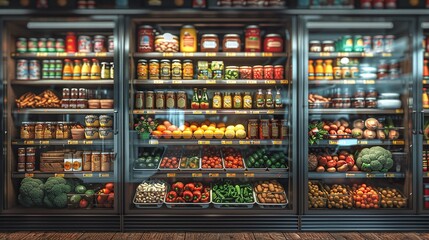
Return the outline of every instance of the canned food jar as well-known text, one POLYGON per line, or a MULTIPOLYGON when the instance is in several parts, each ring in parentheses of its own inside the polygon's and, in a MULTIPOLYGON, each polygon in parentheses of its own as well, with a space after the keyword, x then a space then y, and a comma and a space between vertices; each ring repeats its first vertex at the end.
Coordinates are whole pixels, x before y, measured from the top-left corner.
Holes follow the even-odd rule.
POLYGON ((26 161, 26 154, 25 153, 23 154, 18 153, 18 157, 17 162, 20 163, 25 163, 26 161))
POLYGON ((275 119, 272 119, 271 122, 271 138, 274 139, 279 139, 279 121, 275 119))
POLYGON ((284 79, 284 67, 281 65, 275 65, 274 68, 274 78, 275 80, 279 80, 284 79))
POLYGON ((370 97, 372 98, 366 98, 365 101, 366 108, 376 108, 377 106, 377 99, 375 98, 370 97))
POLYGON ((346 52, 352 52, 353 50, 353 39, 351 35, 346 35, 342 37, 343 51, 346 52))
POLYGON ((239 78, 239 68, 236 66, 227 66, 225 72, 225 79, 230 80, 235 80, 239 78))
POLYGON ((32 80, 39 80, 40 78, 40 64, 38 60, 30 60, 29 65, 29 79, 32 80))
POLYGON ((283 50, 283 41, 282 37, 278 34, 267 34, 264 40, 264 52, 282 52, 283 50))
POLYGON ((322 51, 325 52, 335 52, 335 50, 334 41, 330 40, 327 40, 322 42, 322 51))
POLYGON ((173 80, 182 79, 182 65, 180 60, 176 59, 175 58, 172 62, 171 69, 171 77, 173 80))
POLYGON ((114 52, 114 36, 109 36, 108 39, 108 52, 114 52))
POLYGON ((260 28, 256 25, 249 25, 251 26, 247 26, 245 32, 245 51, 248 52, 259 52, 262 50, 261 49, 260 28))
POLYGON ((48 38, 47 41, 46 45, 47 47, 47 51, 50 52, 56 52, 56 42, 55 38, 48 38))
POLYGON ((16 51, 19 53, 23 53, 27 52, 27 38, 17 38, 16 43, 16 51))
POLYGON ((28 41, 28 50, 29 52, 33 52, 33 53, 38 51, 38 42, 37 38, 29 38, 28 41))
POLYGON ((180 109, 186 109, 187 107, 187 96, 185 91, 178 91, 176 98, 177 98, 177 108, 180 109))
POLYGON ((147 80, 148 78, 148 67, 147 60, 141 59, 139 59, 137 65, 137 76, 139 80, 147 80))
POLYGON ((355 35, 353 38, 353 51, 356 52, 362 52, 364 50, 364 46, 362 36, 360 35, 355 35))
POLYGON ((321 52, 322 50, 321 42, 317 40, 313 40, 309 42, 310 53, 311 52, 321 52))
POLYGON ((335 79, 337 80, 342 78, 342 72, 341 67, 334 67, 333 69, 334 75, 334 79, 335 79))
POLYGON ((44 125, 43 139, 51 139, 55 138, 55 132, 56 126, 54 122, 46 122, 44 125))
POLYGON ((78 39, 78 52, 84 53, 88 53, 92 52, 92 50, 91 37, 84 35, 80 35, 78 39))
POLYGON ((171 69, 170 60, 166 59, 162 60, 161 59, 160 70, 160 78, 166 80, 170 79, 171 77, 171 69))
POLYGON ((263 69, 264 73, 264 79, 269 80, 273 80, 274 78, 274 69, 273 65, 265 65, 263 69))
POLYGON ((103 172, 107 172, 111 170, 110 167, 110 160, 111 162, 110 156, 111 156, 110 152, 101 152, 101 171, 103 172))
POLYGON ((144 91, 136 91, 135 96, 135 109, 143 109, 144 107, 144 91))
POLYGON ((138 52, 153 52, 154 50, 154 30, 152 26, 146 25, 144 25, 139 27, 138 36, 138 52))
POLYGON ((270 131, 270 124, 269 120, 265 119, 261 119, 260 121, 259 130, 259 139, 270 139, 271 136, 270 131))
POLYGON ((342 73, 341 75, 343 79, 347 79, 351 78, 351 72, 349 67, 342 67, 341 69, 342 73))
POLYGON ((155 51, 158 52, 178 52, 179 50, 179 39, 177 36, 167 33, 166 34, 160 35, 156 37, 155 38, 155 45, 154 43, 155 51))
POLYGON ((366 52, 371 52, 372 50, 372 37, 370 36, 364 36, 363 39, 363 51, 366 52))
POLYGON ((149 63, 149 78, 152 80, 158 80, 160 77, 160 65, 158 60, 152 59, 149 63))
POLYGON ((65 108, 65 109, 69 108, 70 99, 63 98, 61 101, 61 108, 65 108))
POLYGON ((28 80, 29 76, 28 65, 28 61, 24 59, 21 59, 17 61, 16 72, 16 79, 21 80, 28 80))
POLYGON ((97 171, 101 171, 101 152, 97 151, 91 153, 91 170, 96 172, 97 171))
POLYGON ((280 125, 280 139, 285 139, 288 135, 289 134, 289 130, 288 121, 286 119, 282 119, 280 125))
POLYGON ((374 52, 379 53, 383 52, 384 50, 384 37, 382 35, 378 35, 373 37, 373 48, 374 52))
POLYGON ((155 105, 155 99, 154 92, 152 91, 147 91, 146 94, 145 103, 146 109, 154 109, 155 105))
POLYGON ((64 39, 60 38, 57 38, 55 44, 55 48, 56 52, 65 52, 65 46, 64 39))
POLYGON ((240 68, 239 66, 240 78, 241 79, 252 79, 252 68, 249 66, 241 66, 240 68))
POLYGON ((365 102, 365 98, 353 98, 352 101, 352 107, 355 108, 365 108, 366 106, 365 102))
POLYGON ((106 40, 107 39, 103 36, 101 35, 98 35, 94 36, 94 44, 93 51, 96 53, 102 52, 106 52, 105 44, 106 40))
POLYGON ((24 155, 25 157, 26 149, 24 148, 18 148, 18 155, 24 155))
POLYGON ((76 108, 79 109, 83 109, 88 108, 88 100, 86 99, 77 99, 76 104, 76 108))
POLYGON ((67 108, 72 109, 76 109, 77 107, 77 99, 69 99, 69 107, 67 108))
POLYGON ((181 28, 180 33, 180 51, 183 52, 196 52, 197 50, 197 32, 194 26, 190 25, 185 25, 181 28))
POLYGON ((215 34, 203 34, 201 40, 201 45, 200 43, 201 51, 202 52, 219 52, 219 39, 217 35, 215 34))
POLYGON ((253 66, 253 78, 257 80, 262 80, 264 77, 264 69, 262 65, 257 65, 253 66))
POLYGON ((45 38, 39 38, 38 43, 38 52, 47 52, 47 39, 45 38))
POLYGON ((194 75, 194 69, 192 60, 184 60, 183 63, 183 69, 182 73, 183 75, 183 79, 193 79, 194 75))
POLYGON ((384 50, 386 52, 393 52, 394 50, 394 42, 395 36, 391 35, 387 35, 386 37, 385 35, 384 50))
POLYGON ((172 91, 167 91, 166 95, 165 99, 166 97, 166 108, 168 109, 172 109, 176 108, 176 94, 172 91))
POLYGON ((165 109, 165 96, 164 91, 157 91, 156 94, 155 108, 158 109, 165 109))
POLYGON ((223 52, 240 52, 241 50, 241 40, 239 35, 237 34, 225 34, 223 40, 223 52))
POLYGON ((257 139, 259 138, 258 134, 258 130, 259 126, 258 119, 249 119, 248 122, 248 138, 251 139, 257 139))

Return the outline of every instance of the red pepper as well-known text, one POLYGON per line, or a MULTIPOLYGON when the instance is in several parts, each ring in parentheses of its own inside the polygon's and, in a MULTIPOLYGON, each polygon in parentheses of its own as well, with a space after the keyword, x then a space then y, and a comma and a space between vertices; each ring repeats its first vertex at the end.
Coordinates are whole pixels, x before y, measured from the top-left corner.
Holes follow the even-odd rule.
POLYGON ((189 183, 184 186, 184 190, 187 190, 192 192, 193 190, 194 192, 195 185, 193 183, 189 183))
POLYGON ((209 193, 210 191, 210 189, 207 185, 205 188, 204 186, 204 191, 202 192, 206 193, 209 193))
POLYGON ((170 191, 167 195, 166 201, 169 202, 174 202, 177 198, 177 193, 174 191, 170 191))
POLYGON ((211 195, 207 192, 203 192, 205 193, 202 193, 201 197, 201 201, 202 203, 206 203, 209 202, 210 196, 211 195))
POLYGON ((196 203, 200 202, 202 194, 201 195, 201 191, 195 190, 197 191, 193 191, 193 202, 196 203))
POLYGON ((177 203, 185 203, 185 200, 181 197, 177 197, 176 200, 177 203))
POLYGON ((172 189, 178 193, 180 195, 183 190, 184 186, 185 185, 181 182, 177 182, 173 184, 172 185, 172 189))
POLYGON ((183 199, 187 202, 192 202, 193 198, 193 195, 191 191, 189 191, 187 190, 183 192, 183 199))
POLYGON ((196 184, 195 182, 195 186, 193 190, 196 191, 203 191, 203 187, 204 188, 202 183, 201 182, 197 182, 196 184))

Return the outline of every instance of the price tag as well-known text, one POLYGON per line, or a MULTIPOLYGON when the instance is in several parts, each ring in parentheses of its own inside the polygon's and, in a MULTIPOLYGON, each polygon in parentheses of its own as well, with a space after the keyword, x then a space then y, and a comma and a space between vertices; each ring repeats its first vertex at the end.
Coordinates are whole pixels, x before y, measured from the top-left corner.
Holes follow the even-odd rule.
POLYGON ((392 143, 394 145, 404 145, 405 144, 404 140, 393 140, 392 143))
POLYGON ((37 55, 35 56, 40 57, 44 57, 48 56, 48 53, 40 52, 35 54, 37 55))
POLYGON ((34 141, 32 140, 25 140, 24 143, 26 145, 34 145, 34 141))
POLYGON ((266 52, 262 53, 262 56, 265 57, 272 57, 273 55, 273 53, 269 52, 266 52))
POLYGON ((235 110, 235 114, 248 114, 248 112, 244 110, 235 110))
POLYGON ((169 178, 173 178, 176 177, 176 173, 167 173, 167 177, 169 178))
POLYGON ((329 145, 338 145, 338 141, 336 140, 329 140, 329 145))
POLYGON ((364 80, 364 84, 375 84, 375 80, 364 80))
POLYGON ((240 140, 239 143, 239 145, 250 145, 250 141, 244 140, 240 140))
POLYGON ((99 176, 101 178, 106 178, 110 177, 110 174, 108 173, 100 173, 99 176))
POLYGON ((283 84, 288 84, 290 82, 287 80, 281 80, 280 83, 283 84))
POLYGON ((274 80, 264 80, 264 83, 267 84, 276 84, 276 81, 274 80))
POLYGON ((365 57, 372 57, 375 55, 372 53, 362 53, 362 56, 365 57))
POLYGON ((261 143, 261 141, 257 140, 253 140, 251 143, 251 144, 256 145, 260 145, 261 143))
POLYGON ((202 177, 202 173, 192 173, 192 177, 194 178, 198 178, 202 177))
POLYGON ((367 173, 366 176, 368 178, 376 178, 376 174, 367 173))
POLYGON ((340 57, 345 57, 349 56, 349 53, 345 52, 339 52, 338 55, 340 57))
POLYGON ((346 173, 346 178, 352 178, 356 177, 356 174, 352 173, 346 173))
POLYGON ((154 80, 154 84, 164 84, 164 80, 154 80))
POLYGON ((209 173, 209 177, 219 177, 219 173, 209 173))
POLYGON ((34 173, 25 173, 25 175, 23 176, 28 177, 34 177, 34 173))
POLYGON ((246 80, 246 84, 257 84, 257 81, 255 80, 246 80))
POLYGON ((199 110, 194 110, 196 111, 192 111, 192 114, 195 114, 193 115, 198 114, 202 114, 203 112, 199 110))
POLYGON ((387 178, 395 178, 395 174, 393 173, 386 173, 385 176, 387 178))
POLYGON ((194 55, 194 53, 185 53, 187 52, 183 53, 183 56, 186 57, 193 57, 194 55))
POLYGON ((235 80, 226 80, 226 83, 229 84, 235 84, 238 82, 235 80))
POLYGON ((322 57, 327 57, 331 56, 331 53, 329 52, 321 52, 320 55, 322 57))
POLYGON ((222 140, 221 143, 223 145, 232 145, 233 142, 231 141, 222 140))
POLYGON ((255 174, 253 173, 248 172, 250 173, 244 173, 244 176, 248 178, 254 178, 255 176, 255 174))
POLYGON ((85 53, 81 53, 77 52, 79 53, 75 53, 75 56, 80 57, 85 57, 88 55, 85 53))
POLYGON ((256 53, 252 52, 246 52, 245 55, 245 57, 256 57, 256 53))
POLYGON ((206 80, 206 84, 216 84, 216 80, 206 80))
POLYGON ((382 53, 382 57, 390 57, 393 55, 390 53, 382 53))
POLYGON ((228 57, 234 57, 238 55, 234 52, 227 52, 226 55, 228 57))
POLYGON ((181 80, 173 80, 172 83, 175 84, 181 84, 184 82, 181 80))
POLYGON ((92 145, 93 143, 93 141, 91 140, 84 140, 83 143, 87 145, 92 145))
POLYGON ((159 141, 155 139, 150 139, 149 142, 150 145, 158 145, 159 143, 159 141))
POLYGON ((91 173, 85 173, 84 175, 83 173, 83 178, 92 178, 93 176, 93 174, 91 173))
POLYGON ((156 111, 154 110, 144 110, 143 112, 146 114, 156 114, 156 111))
POLYGON ((169 53, 171 52, 167 53, 163 53, 163 56, 166 57, 172 57, 173 55, 173 53, 169 53))
POLYGON ((403 109, 397 109, 396 108, 395 113, 403 113, 403 109))
POLYGON ((43 140, 45 141, 40 141, 40 144, 43 145, 49 145, 50 143, 50 141, 48 140, 43 140))
POLYGON ((267 114, 274 114, 275 111, 273 110, 267 110, 267 114))
POLYGON ((207 109, 206 114, 217 114, 217 110, 208 110, 207 109))
POLYGON ((344 84, 356 84, 356 81, 354 80, 344 80, 344 84))
POLYGON ((359 139, 358 144, 363 145, 368 145, 368 141, 364 140, 360 140, 359 139))
POLYGON ((235 178, 236 177, 236 173, 226 173, 226 177, 229 178, 235 178))
POLYGON ((68 140, 67 144, 70 145, 77 145, 78 144, 78 140, 68 140))
POLYGON ((281 145, 282 143, 282 141, 280 140, 273 140, 272 143, 274 145, 281 145))
POLYGON ((260 111, 251 111, 252 114, 260 114, 260 111))
POLYGON ((206 55, 208 57, 214 57, 218 55, 214 52, 207 52, 206 55))
POLYGON ((67 55, 68 54, 64 52, 62 53, 56 53, 56 56, 61 57, 66 57, 67 55))
POLYGON ((61 173, 63 174, 55 173, 54 176, 57 177, 63 177, 64 179, 65 174, 61 173))
POLYGON ((199 145, 210 145, 210 141, 206 141, 200 140, 198 142, 199 145))
POLYGON ((107 53, 105 52, 98 52, 100 53, 95 53, 95 56, 100 57, 106 57, 107 55, 107 53))

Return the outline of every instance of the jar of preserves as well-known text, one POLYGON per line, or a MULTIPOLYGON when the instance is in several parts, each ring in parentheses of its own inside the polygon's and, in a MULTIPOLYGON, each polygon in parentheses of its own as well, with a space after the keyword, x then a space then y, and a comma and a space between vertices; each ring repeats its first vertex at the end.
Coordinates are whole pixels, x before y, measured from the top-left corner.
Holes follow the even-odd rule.
POLYGON ((76 109, 77 107, 77 99, 69 99, 69 106, 68 104, 69 107, 67 108, 72 109, 76 109))
POLYGON ((114 36, 109 36, 108 39, 108 52, 114 52, 114 36))
POLYGON ((252 105, 253 101, 252 100, 252 96, 250 92, 245 92, 243 98, 243 108, 246 109, 252 109, 252 105))
MULTIPOLYGON (((17 163, 17 171, 20 172, 25 172, 25 162, 23 163, 17 163)), ((25 159, 25 156, 24 157, 25 159)))
POLYGON ((351 99, 349 98, 342 98, 343 108, 350 108, 351 106, 351 99))
POLYGON ((166 96, 166 108, 169 109, 175 109, 176 107, 176 94, 172 91, 167 91, 166 96))
POLYGON ((177 108, 180 109, 187 109, 187 96, 185 91, 178 91, 176 98, 177 98, 177 108))
POLYGON ((267 89, 267 93, 265 95, 265 104, 266 108, 274 108, 274 100, 273 95, 271 89, 267 89))
POLYGON ((152 91, 147 91, 146 94, 145 102, 146 104, 146 109, 154 109, 155 107, 155 99, 154 92, 152 91))
POLYGON ((256 80, 260 80, 264 79, 264 69, 262 65, 257 65, 253 66, 253 78, 256 80))
POLYGON ((31 125, 31 123, 29 122, 24 122, 21 124, 20 133, 20 138, 23 139, 34 139, 35 135, 34 131, 34 127, 32 130, 31 125))
POLYGON ((44 137, 45 126, 43 122, 37 122, 35 125, 35 139, 43 139, 44 137))
POLYGON ((262 93, 262 89, 258 89, 258 92, 256 94, 256 108, 260 109, 265 108, 265 97, 263 91, 262 93))
POLYGON ((212 104, 213 109, 218 109, 222 108, 222 97, 220 92, 215 92, 213 97, 212 104))
POLYGON ((183 72, 182 70, 183 75, 183 79, 187 79, 189 80, 194 78, 194 69, 192 60, 184 60, 183 63, 183 72))
POLYGON ((179 39, 178 37, 168 33, 161 35, 155 37, 155 51, 158 52, 178 52, 179 50, 179 39))
POLYGON ((110 76, 110 64, 106 62, 102 62, 101 65, 102 65, 101 68, 101 76, 100 74, 101 79, 113 79, 113 76, 110 76))
POLYGON ((25 149, 25 153, 30 154, 35 154, 36 152, 36 148, 34 147, 28 147, 25 149))
POLYGON ((372 97, 368 98, 365 99, 365 104, 367 108, 376 108, 377 106, 377 99, 372 97))
POLYGON ((154 28, 148 25, 142 25, 144 26, 140 26, 138 32, 138 44, 137 49, 138 47, 138 52, 153 52, 154 50, 154 28))
POLYGON ((102 172, 106 172, 110 171, 110 152, 101 152, 101 170, 102 172))
POLYGON ((18 157, 17 162, 20 163, 24 163, 25 165, 26 159, 26 154, 25 153, 23 154, 18 154, 18 157))
POLYGON ((284 48, 283 47, 283 41, 282 37, 278 34, 267 34, 264 40, 264 52, 282 52, 284 48))
POLYGON ((239 35, 237 34, 225 34, 223 40, 223 52, 240 52, 241 50, 241 40, 239 35))
POLYGON ((43 135, 43 139, 51 139, 55 138, 55 124, 52 122, 46 122, 45 125, 43 135))
POLYGON ((139 59, 137 65, 137 78, 140 80, 147 80, 148 78, 148 67, 147 60, 143 59, 139 59))
POLYGON ((160 77, 160 65, 158 60, 154 59, 153 59, 149 61, 149 76, 150 80, 158 80, 160 77))
POLYGON ((279 125, 279 121, 275 119, 272 119, 271 122, 271 138, 274 139, 279 139, 280 137, 279 131, 280 129, 279 125))
POLYGON ((97 151, 93 151, 91 155, 91 171, 96 172, 102 171, 101 170, 101 153, 97 151))
POLYGON ((93 49, 95 53, 104 52, 106 52, 105 44, 106 42, 106 38, 104 36, 100 35, 95 35, 94 38, 94 45, 93 49))
POLYGON ((378 93, 375 88, 368 88, 366 94, 366 98, 376 98, 378 97, 378 93))
POLYGON ((259 138, 262 139, 270 139, 271 136, 270 131, 270 121, 266 119, 262 119, 260 120, 259 133, 259 138))
POLYGON ((156 94, 155 108, 158 109, 165 109, 165 98, 164 91, 157 91, 156 94))
POLYGON ((24 155, 25 157, 26 149, 24 148, 18 148, 18 152, 17 150, 18 154, 19 155, 24 155))
POLYGON ((76 108, 79 109, 83 109, 88 108, 88 100, 86 99, 77 99, 76 102, 76 108))
POLYGON ((326 40, 322 42, 322 51, 325 52, 335 52, 335 50, 334 41, 330 40, 326 40))
POLYGON ((357 88, 355 92, 354 93, 353 97, 356 98, 364 98, 366 94, 364 88, 357 88))
POLYGON ((180 52, 196 52, 197 50, 197 32, 194 26, 190 25, 185 25, 181 28, 180 33, 180 52))
POLYGON ((262 50, 261 49, 260 28, 256 25, 249 25, 251 26, 247 26, 245 32, 245 52, 259 52, 262 50))
POLYGON ((259 128, 258 119, 249 119, 248 122, 248 130, 247 128, 248 138, 251 139, 258 139, 258 132, 259 128))
POLYGON ((240 72, 239 77, 241 79, 252 79, 252 67, 248 66, 242 66, 240 67, 239 68, 239 74, 240 72))
POLYGON ((228 92, 226 92, 223 99, 223 108, 226 109, 231 109, 233 104, 232 104, 233 102, 231 94, 228 92))
POLYGON ((310 53, 311 52, 321 52, 322 50, 321 42, 317 40, 313 40, 309 42, 310 53))
POLYGON ((33 172, 35 169, 35 164, 33 163, 26 163, 25 167, 26 165, 25 171, 28 172, 33 172))
POLYGON ((202 52, 219 52, 219 39, 217 35, 215 34, 203 34, 201 40, 201 45, 200 43, 201 51, 202 52))
POLYGON ((170 60, 166 59, 162 59, 164 60, 161 60, 160 69, 160 78, 166 80, 170 79, 171 77, 171 69, 170 60))
POLYGON ((279 80, 284 79, 284 67, 281 65, 275 65, 274 68, 274 78, 275 80, 279 80))
POLYGON ((243 102, 242 97, 240 92, 236 92, 234 95, 233 102, 233 108, 236 109, 242 109, 243 107, 243 102))
POLYGON ((136 91, 135 96, 135 109, 143 109, 144 107, 144 91, 136 91))
POLYGON ((82 170, 85 171, 91 171, 92 159, 92 155, 91 151, 84 151, 82 155, 82 159, 83 161, 82 166, 82 170))
POLYGON ((343 108, 343 105, 342 98, 333 98, 331 102, 332 102, 332 107, 335 108, 343 108))
POLYGON ((289 132, 289 128, 288 123, 286 119, 282 119, 280 123, 280 139, 286 139, 288 136, 289 132))
POLYGON ((69 103, 70 99, 64 99, 64 97, 61 101, 61 108, 65 108, 65 109, 69 108, 69 103))
POLYGON ((28 153, 27 155, 26 153, 26 158, 25 162, 28 163, 33 163, 33 165, 36 161, 36 158, 34 153, 28 153))
POLYGON ((264 75, 264 79, 269 80, 273 80, 274 78, 274 69, 273 65, 265 65, 263 69, 264 75))
POLYGON ((172 62, 171 69, 171 79, 175 80, 180 79, 182 79, 182 65, 180 60, 176 59, 175 58, 172 62))
POLYGON ((352 107, 355 108, 365 108, 365 98, 359 97, 355 98, 353 98, 352 101, 352 107))

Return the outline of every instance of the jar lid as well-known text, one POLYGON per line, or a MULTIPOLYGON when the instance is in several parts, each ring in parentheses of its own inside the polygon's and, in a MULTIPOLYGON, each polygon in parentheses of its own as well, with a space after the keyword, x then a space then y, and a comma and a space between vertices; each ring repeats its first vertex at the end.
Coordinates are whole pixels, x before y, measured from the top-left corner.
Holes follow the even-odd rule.
POLYGON ((182 29, 194 29, 196 28, 192 25, 186 25, 182 26, 182 29))
POLYGON ((226 69, 238 69, 238 66, 227 66, 226 69))
POLYGON ((280 34, 276 34, 272 33, 274 34, 267 34, 266 37, 280 37, 280 34))
POLYGON ((187 59, 182 62, 186 63, 192 63, 192 60, 187 59))
POLYGON ((29 38, 30 41, 37 41, 37 38, 29 38))
POLYGON ((136 93, 144 93, 144 91, 136 91, 136 93))
POLYGON ((174 94, 176 92, 172 91, 167 91, 167 94, 174 94))
POLYGON ((249 66, 241 66, 238 68, 243 69, 247 69, 252 67, 249 66))
POLYGON ((319 44, 322 43, 318 40, 312 40, 308 43, 313 44, 319 44))
POLYGON ((100 151, 92 151, 92 155, 96 154, 100 154, 100 151))
POLYGON ((274 68, 283 68, 283 65, 274 65, 274 68))
POLYGON ((101 152, 102 155, 108 155, 106 154, 110 155, 110 152, 101 152))
POLYGON ((168 62, 169 64, 170 60, 166 59, 162 59, 161 62, 161 63, 164 62, 168 62))
POLYGON ((352 98, 352 100, 357 101, 363 101, 366 99, 362 97, 363 98, 352 98))
POLYGON ((273 67, 273 65, 264 65, 264 68, 269 68, 273 67))
POLYGON ((105 39, 105 36, 101 35, 95 35, 94 38, 101 38, 105 39))
POLYGON ((159 60, 155 59, 151 59, 150 62, 159 62, 159 60))
POLYGON ((233 38, 234 36, 234 38, 238 37, 239 39, 240 35, 238 34, 226 34, 225 33, 224 38, 233 38))
POLYGON ((49 41, 55 41, 55 38, 50 38, 52 37, 48 38, 49 41))
POLYGON ((147 91, 147 94, 152 93, 153 95, 154 91, 147 91))
POLYGON ((143 62, 147 63, 147 60, 143 59, 139 59, 138 62, 143 62))
POLYGON ((378 99, 374 97, 369 97, 365 99, 368 101, 375 101, 378 99))
POLYGON ((163 95, 164 91, 156 91, 157 94, 161 94, 162 93, 163 95))
POLYGON ((183 94, 185 94, 185 91, 178 91, 178 93, 183 94))
POLYGON ((209 37, 213 37, 218 38, 218 35, 216 34, 204 34, 203 33, 202 38, 209 37))
POLYGON ((253 66, 253 68, 262 68, 264 66, 260 65, 257 65, 253 66))
POLYGON ((85 118, 98 118, 98 116, 96 115, 86 115, 85 118))
POLYGON ((181 60, 177 59, 173 59, 175 60, 172 60, 172 62, 179 62, 180 64, 181 60))
POLYGON ((110 39, 114 39, 114 37, 115 36, 111 35, 107 37, 110 39))
POLYGON ((92 154, 92 152, 90 151, 84 151, 83 154, 84 155, 92 154))
POLYGON ((326 44, 332 44, 335 42, 331 40, 326 40, 321 43, 326 44))
POLYGON ((153 29, 153 27, 149 25, 142 25, 144 26, 139 26, 140 29, 153 29))
POLYGON ((222 93, 218 92, 215 92, 215 95, 220 95, 222 93))

